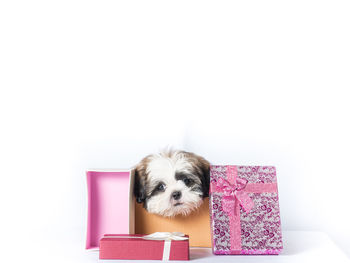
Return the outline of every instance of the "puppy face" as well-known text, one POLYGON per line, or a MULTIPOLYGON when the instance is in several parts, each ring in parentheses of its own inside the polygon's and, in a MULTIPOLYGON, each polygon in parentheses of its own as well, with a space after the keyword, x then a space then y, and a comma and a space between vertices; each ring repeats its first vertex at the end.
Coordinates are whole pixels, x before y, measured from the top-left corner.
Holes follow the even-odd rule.
POLYGON ((134 193, 136 197, 136 201, 140 203, 144 203, 144 207, 148 212, 169 217, 180 214, 187 215, 201 205, 203 198, 208 196, 209 186, 209 171, 210 163, 203 158, 192 153, 181 151, 169 151, 158 154, 146 156, 135 168, 135 180, 134 193))

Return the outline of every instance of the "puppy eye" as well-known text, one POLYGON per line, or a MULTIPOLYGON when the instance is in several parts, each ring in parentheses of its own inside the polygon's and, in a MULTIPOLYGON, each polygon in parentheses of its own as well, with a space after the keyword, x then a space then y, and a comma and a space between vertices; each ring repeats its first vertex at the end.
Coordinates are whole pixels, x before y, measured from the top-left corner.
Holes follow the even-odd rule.
POLYGON ((186 185, 188 185, 192 183, 192 179, 186 178, 183 180, 186 185))
POLYGON ((164 191, 165 189, 165 185, 163 184, 159 184, 156 189, 159 191, 164 191))

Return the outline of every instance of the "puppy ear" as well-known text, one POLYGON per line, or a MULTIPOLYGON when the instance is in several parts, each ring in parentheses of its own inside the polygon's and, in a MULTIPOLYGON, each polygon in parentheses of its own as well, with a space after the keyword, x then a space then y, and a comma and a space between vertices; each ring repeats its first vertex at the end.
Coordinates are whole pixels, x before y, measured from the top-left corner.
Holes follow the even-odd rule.
POLYGON ((145 179, 143 178, 144 176, 140 174, 140 171, 136 166, 135 171, 135 175, 134 190, 134 194, 136 198, 136 202, 139 203, 140 203, 144 202, 146 198, 145 183, 145 179))
POLYGON ((151 155, 144 157, 136 166, 135 169, 135 177, 134 190, 134 194, 138 203, 144 203, 144 206, 146 206, 146 202, 145 201, 147 196, 146 192, 147 172, 147 167, 150 160, 151 155))
POLYGON ((198 162, 199 162, 198 166, 200 170, 200 178, 202 186, 203 196, 203 198, 208 197, 209 195, 210 175, 210 164, 207 160, 202 157, 198 157, 198 162))
POLYGON ((209 195, 210 174, 210 164, 207 160, 202 157, 190 152, 184 152, 188 155, 189 160, 193 165, 195 169, 195 171, 201 182, 202 190, 203 194, 203 198, 208 197, 209 195))

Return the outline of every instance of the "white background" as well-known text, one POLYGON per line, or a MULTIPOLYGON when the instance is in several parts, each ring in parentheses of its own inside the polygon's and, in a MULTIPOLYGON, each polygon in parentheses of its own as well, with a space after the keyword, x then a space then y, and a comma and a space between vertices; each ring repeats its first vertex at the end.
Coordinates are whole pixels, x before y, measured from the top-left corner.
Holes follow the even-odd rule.
MULTIPOLYGON (((59 256, 64 257, 71 244, 80 242, 83 254, 86 227, 87 197, 84 169, 89 168, 123 168, 132 166, 144 156, 168 145, 198 153, 215 164, 272 165, 277 166, 283 230, 317 230, 326 232, 350 257, 349 193, 350 125, 349 121, 350 55, 350 1, 297 1, 131 1, 0 1, 0 168, 1 184, 0 197, 1 207, 0 226, 2 255, 10 261, 16 261, 20 258, 52 261, 59 256)), ((66 261, 75 261, 67 256, 66 261)))

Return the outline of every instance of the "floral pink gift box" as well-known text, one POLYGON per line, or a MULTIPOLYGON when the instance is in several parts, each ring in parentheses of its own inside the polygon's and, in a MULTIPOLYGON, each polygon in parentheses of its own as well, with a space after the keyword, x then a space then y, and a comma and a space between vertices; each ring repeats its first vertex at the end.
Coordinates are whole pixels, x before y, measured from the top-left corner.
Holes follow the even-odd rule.
POLYGON ((212 165, 210 172, 210 212, 212 239, 212 249, 214 254, 279 254, 283 248, 277 186, 276 173, 275 167, 269 166, 250 166, 212 165))

